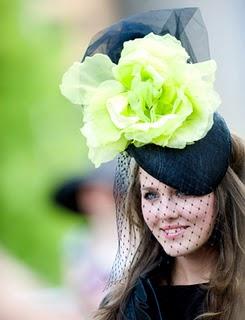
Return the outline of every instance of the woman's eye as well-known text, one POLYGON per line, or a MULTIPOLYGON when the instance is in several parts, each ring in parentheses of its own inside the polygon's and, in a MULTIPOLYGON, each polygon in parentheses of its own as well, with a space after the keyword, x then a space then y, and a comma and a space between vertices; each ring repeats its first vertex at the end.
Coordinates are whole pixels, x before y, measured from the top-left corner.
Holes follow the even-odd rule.
POLYGON ((148 192, 144 194, 144 199, 149 200, 154 200, 158 198, 159 196, 157 192, 148 192))

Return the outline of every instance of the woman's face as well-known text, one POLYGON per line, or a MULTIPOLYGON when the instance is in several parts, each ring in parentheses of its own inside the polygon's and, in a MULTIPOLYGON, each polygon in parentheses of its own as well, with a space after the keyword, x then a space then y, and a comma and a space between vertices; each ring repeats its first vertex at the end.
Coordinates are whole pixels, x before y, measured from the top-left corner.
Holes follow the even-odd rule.
POLYGON ((195 251, 201 247, 206 243, 212 232, 216 216, 215 211, 215 197, 213 192, 207 195, 201 196, 191 196, 178 193, 177 190, 172 188, 165 184, 158 181, 140 168, 140 178, 142 205, 142 211, 144 219, 146 223, 167 254, 173 257, 186 255, 195 251))

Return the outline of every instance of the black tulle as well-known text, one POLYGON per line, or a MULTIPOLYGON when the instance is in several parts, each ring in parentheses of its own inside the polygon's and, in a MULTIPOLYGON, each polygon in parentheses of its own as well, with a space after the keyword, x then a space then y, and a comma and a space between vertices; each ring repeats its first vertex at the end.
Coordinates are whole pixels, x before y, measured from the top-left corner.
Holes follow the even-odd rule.
POLYGON ((182 42, 182 44, 188 52, 193 63, 207 60, 210 58, 207 32, 199 9, 197 8, 186 8, 182 9, 155 10, 129 17, 118 22, 97 34, 92 40, 85 53, 84 57, 93 55, 96 53, 103 53, 108 55, 114 63, 118 62, 124 41, 132 40, 136 38, 141 38, 152 32, 159 35, 163 35, 168 33, 174 36, 182 42))

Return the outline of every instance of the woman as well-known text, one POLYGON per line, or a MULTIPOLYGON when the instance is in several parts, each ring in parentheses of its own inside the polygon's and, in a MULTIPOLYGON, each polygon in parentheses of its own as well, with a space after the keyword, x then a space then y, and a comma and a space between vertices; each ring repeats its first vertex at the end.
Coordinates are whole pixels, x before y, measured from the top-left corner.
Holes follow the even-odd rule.
POLYGON ((86 136, 90 157, 97 167, 120 153, 115 183, 115 196, 117 208, 117 222, 119 241, 119 249, 108 286, 114 285, 102 303, 97 315, 97 319, 206 319, 220 319, 229 320, 244 318, 244 288, 245 238, 243 230, 245 225, 244 202, 244 145, 237 137, 232 137, 222 117, 216 111, 221 101, 213 87, 216 64, 210 59, 205 28, 198 9, 185 9, 153 11, 123 20, 102 32, 87 49, 84 62, 74 64, 63 78, 62 93, 73 102, 84 106, 84 125, 81 132, 86 136))
POLYGON ((232 160, 225 176, 215 191, 210 194, 199 197, 187 196, 168 186, 158 181, 136 165, 135 174, 127 196, 128 209, 126 213, 131 222, 132 232, 135 228, 139 228, 142 241, 139 248, 140 254, 125 282, 118 285, 101 305, 98 315, 98 319, 158 319, 194 319, 199 315, 210 315, 199 319, 242 319, 244 315, 244 246, 245 242, 244 231, 245 226, 244 211, 244 188, 245 152, 243 143, 237 136, 232 137, 232 160), (158 208, 165 208, 160 216, 154 216, 158 208), (197 232, 193 237, 190 233, 199 228, 198 223, 203 232, 197 232), (179 230, 182 225, 190 227, 183 231, 179 230), (158 230, 159 219, 162 224, 163 230, 158 230), (206 220, 203 224, 201 219, 205 216, 206 220), (209 209, 204 213, 208 203, 209 209), (198 212, 198 218, 194 215, 198 212), (137 217, 137 223, 133 222, 137 217), (167 229, 174 225, 173 229, 167 229))

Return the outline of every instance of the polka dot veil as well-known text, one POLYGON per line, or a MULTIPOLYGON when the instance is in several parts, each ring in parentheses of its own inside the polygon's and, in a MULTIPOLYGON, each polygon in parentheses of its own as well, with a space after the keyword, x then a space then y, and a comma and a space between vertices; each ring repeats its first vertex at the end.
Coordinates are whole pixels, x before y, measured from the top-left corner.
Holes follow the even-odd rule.
POLYGON ((176 189, 159 181, 150 175, 136 164, 135 160, 126 153, 119 155, 114 187, 114 193, 116 204, 117 223, 118 235, 118 250, 108 283, 108 287, 126 278, 129 271, 134 265, 140 255, 143 254, 141 247, 142 237, 142 225, 150 230, 151 235, 160 245, 162 252, 169 257, 175 257, 187 255, 201 248, 206 245, 212 246, 212 236, 215 226, 215 222, 217 217, 214 192, 201 196, 195 196, 183 194, 176 189))

